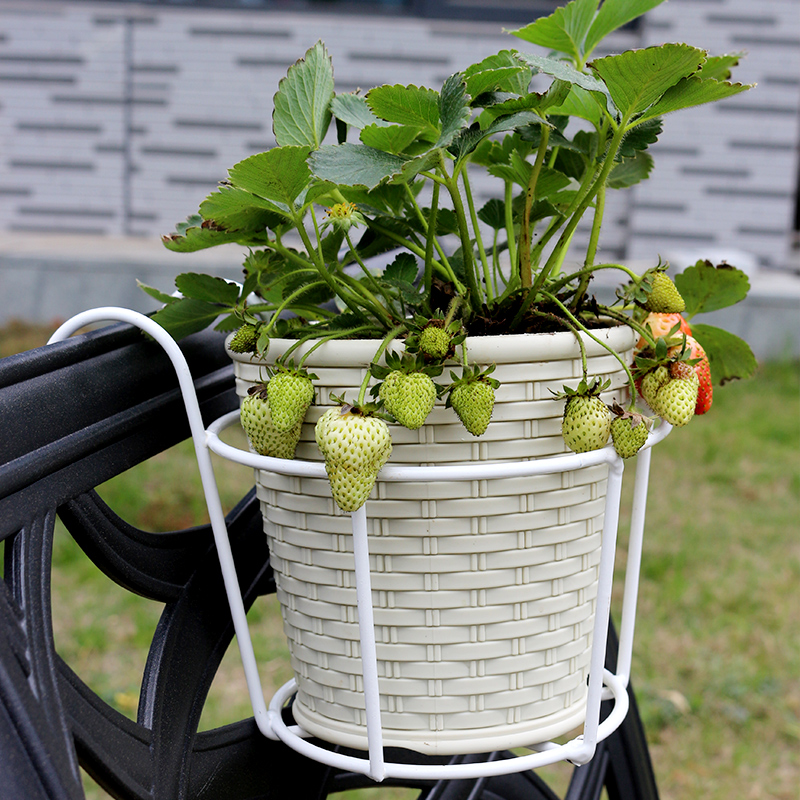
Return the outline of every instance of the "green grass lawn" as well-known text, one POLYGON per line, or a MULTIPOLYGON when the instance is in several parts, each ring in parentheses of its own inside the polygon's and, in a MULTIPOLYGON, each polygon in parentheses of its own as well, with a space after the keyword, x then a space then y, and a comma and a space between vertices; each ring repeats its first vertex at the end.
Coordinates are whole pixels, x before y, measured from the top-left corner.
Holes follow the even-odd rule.
MULTIPOLYGON (((633 676, 663 800, 762 800, 798 800, 800 783, 800 407, 800 364, 763 364, 754 380, 718 389, 711 412, 672 434, 654 451, 633 668, 633 676)), ((78 673, 110 703, 135 718, 140 675, 160 609, 113 586, 83 556, 65 533, 59 533, 54 554, 54 623, 58 649, 78 673)), ((145 528, 161 531, 204 521, 205 513, 191 446, 185 443, 107 484, 100 492, 122 516, 145 528)), ((253 612, 255 644, 267 693, 290 677, 277 609, 273 600, 259 603, 253 612)), ((224 659, 200 726, 213 727, 251 714, 235 646, 224 659)), ((231 506, 252 483, 250 470, 216 461, 225 505, 231 506)), ((0 331, 0 354, 39 343, 14 331, 0 331)), ((90 798, 107 797, 87 779, 90 798)), ((386 790, 381 799, 416 796, 386 790)), ((547 774, 563 780, 564 771, 554 768, 547 774)), ((624 562, 624 528, 619 563, 624 562)))

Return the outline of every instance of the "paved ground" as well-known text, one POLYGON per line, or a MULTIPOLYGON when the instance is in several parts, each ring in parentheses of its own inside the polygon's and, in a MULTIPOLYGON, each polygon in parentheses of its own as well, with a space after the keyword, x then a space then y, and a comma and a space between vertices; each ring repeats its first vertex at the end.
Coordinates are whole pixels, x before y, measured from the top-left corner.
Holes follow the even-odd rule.
MULTIPOLYGON (((168 252, 157 239, 5 233, 0 235, 0 324, 13 318, 42 322, 61 321, 81 311, 98 306, 118 305, 146 312, 155 310, 156 304, 137 287, 137 279, 165 291, 173 291, 175 275, 185 271, 207 271, 237 280, 240 276, 243 249, 236 244, 190 254, 168 252)), ((721 325, 746 338, 759 358, 800 357, 800 249, 794 254, 796 269, 785 271, 756 271, 751 276, 751 290, 747 300, 732 308, 706 316, 704 322, 721 325)), ((599 293, 614 293, 598 286, 599 293)))

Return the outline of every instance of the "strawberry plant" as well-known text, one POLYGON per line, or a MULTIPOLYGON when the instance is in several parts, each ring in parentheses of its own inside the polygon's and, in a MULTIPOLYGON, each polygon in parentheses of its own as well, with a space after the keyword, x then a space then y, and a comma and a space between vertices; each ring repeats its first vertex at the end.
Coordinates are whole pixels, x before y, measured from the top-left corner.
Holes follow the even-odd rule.
MULTIPOLYGON (((690 321, 695 315, 739 302, 749 290, 746 275, 734 267, 700 262, 671 279, 660 260, 640 274, 624 264, 597 261, 607 194, 645 181, 655 165, 651 150, 668 115, 702 104, 724 100, 752 88, 730 80, 739 55, 715 55, 683 43, 670 43, 598 57, 594 54, 606 37, 663 0, 574 0, 549 15, 514 31, 508 47, 446 78, 439 88, 387 83, 363 92, 336 92, 331 59, 321 40, 289 69, 275 96, 272 122, 276 147, 239 161, 193 215, 162 240, 168 249, 185 253, 232 242, 247 248, 241 285, 197 272, 177 276, 178 296, 143 287, 164 305, 154 317, 178 338, 214 323, 221 332, 239 331, 230 344, 236 352, 266 353, 271 337, 295 339, 298 345, 341 338, 373 338, 381 355, 396 338, 427 365, 460 362, 462 375, 435 390, 477 430, 486 429, 471 407, 488 407, 495 385, 466 355, 465 336, 518 334, 566 330, 589 336, 599 325, 629 325, 640 335, 638 374, 626 363, 633 403, 639 381, 662 392, 661 377, 676 358, 656 346, 666 333, 651 324, 655 315, 680 315, 700 349, 715 384, 751 374, 756 364, 746 342, 718 328, 690 321), (621 281, 616 303, 603 305, 592 294, 591 279, 600 271, 618 271, 621 281), (496 181, 496 196, 479 206, 472 183, 479 172, 496 181), (580 225, 589 237, 579 253, 573 245, 580 225)), ((428 401, 431 389, 418 370, 377 396, 401 420, 411 403, 397 400, 402 382, 428 401)), ((695 407, 708 408, 707 380, 695 407)), ((411 428, 425 411, 415 409, 407 422, 411 428)), ((591 385, 584 358, 584 386, 591 385)))

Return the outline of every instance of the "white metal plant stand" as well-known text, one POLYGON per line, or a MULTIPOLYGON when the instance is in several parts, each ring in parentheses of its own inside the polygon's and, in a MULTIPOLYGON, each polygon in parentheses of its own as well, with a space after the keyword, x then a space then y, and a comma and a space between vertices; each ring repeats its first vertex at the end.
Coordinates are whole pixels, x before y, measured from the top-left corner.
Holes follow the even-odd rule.
POLYGON ((164 349, 176 371, 187 414, 211 524, 256 723, 263 736, 283 742, 300 753, 327 765, 367 775, 376 781, 393 778, 465 779, 519 772, 566 760, 579 766, 593 757, 598 743, 619 728, 629 709, 627 689, 630 673, 651 450, 672 428, 663 421, 650 435, 637 460, 616 673, 604 669, 624 463, 611 446, 585 454, 570 454, 527 461, 427 467, 386 465, 381 472, 381 480, 425 482, 520 477, 565 472, 582 467, 607 464, 609 472, 598 581, 585 718, 582 734, 563 744, 549 742, 529 744, 530 753, 516 758, 465 764, 421 765, 386 762, 384 756, 365 506, 351 515, 367 727, 368 753, 366 758, 344 755, 308 741, 309 735, 297 725, 286 726, 280 712, 297 688, 293 679, 283 686, 266 705, 211 459, 211 452, 243 465, 291 476, 326 477, 324 463, 280 459, 258 455, 222 442, 220 432, 239 422, 239 411, 232 411, 205 428, 189 367, 177 343, 161 326, 140 313, 121 308, 107 307, 84 312, 66 322, 52 335, 50 342, 62 341, 86 325, 108 320, 130 323, 151 336, 164 349), (600 723, 600 703, 608 698, 614 701, 611 713, 600 723))

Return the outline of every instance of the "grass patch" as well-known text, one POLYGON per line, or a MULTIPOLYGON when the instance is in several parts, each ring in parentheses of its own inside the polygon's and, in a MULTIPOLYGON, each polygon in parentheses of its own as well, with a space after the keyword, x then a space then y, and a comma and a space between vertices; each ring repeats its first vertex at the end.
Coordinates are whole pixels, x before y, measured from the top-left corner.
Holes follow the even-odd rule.
MULTIPOLYGON (((763 365, 754 379, 718 390, 711 413, 669 436, 654 452, 632 674, 650 742, 662 800, 796 799, 800 776, 800 638, 797 634, 800 580, 800 368, 797 363, 763 365)), ((121 711, 135 718, 142 665, 161 609, 114 586, 91 565, 65 533, 58 533, 54 555, 54 624, 59 651, 101 696, 121 711)), ((190 443, 184 443, 106 484, 100 492, 125 519, 150 530, 164 530, 205 522, 205 508, 190 443)), ((290 676, 275 598, 265 598, 252 609, 254 642, 267 694, 290 676)), ((204 710, 200 728, 211 728, 252 714, 235 645, 226 655, 204 710)), ((225 507, 231 507, 253 482, 249 470, 217 460, 216 468, 225 507)), ((9 354, 11 338, 33 347, 46 340, 49 330, 40 333, 0 331, 1 352, 9 354)), ((381 800, 406 800, 417 793, 384 788, 381 800)), ((107 797, 87 778, 87 795, 94 800, 107 797)), ((619 562, 622 567, 626 534, 623 521, 619 562)), ((342 800, 360 800, 370 793, 345 794, 342 800)))
POLYGON ((663 799, 701 797, 773 798, 796 800, 800 778, 800 647, 796 624, 800 587, 800 371, 797 364, 764 365, 754 380, 718 390, 711 413, 692 422, 689 428, 674 431, 653 455, 647 525, 634 655, 633 674, 663 799))

